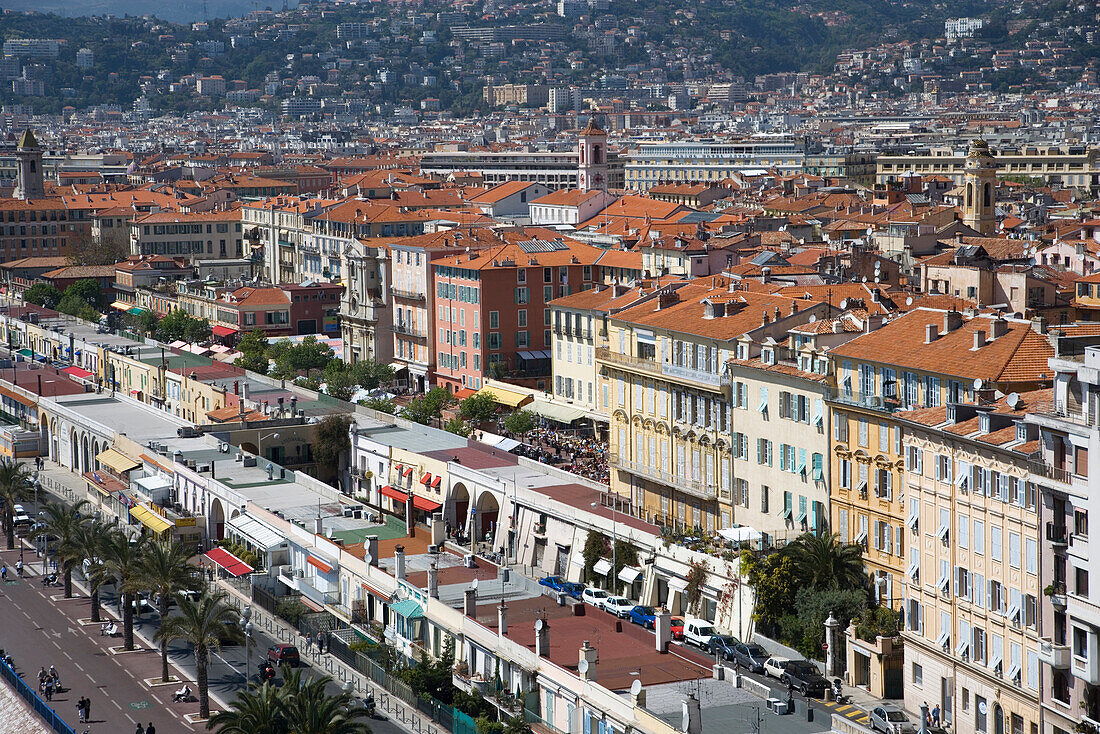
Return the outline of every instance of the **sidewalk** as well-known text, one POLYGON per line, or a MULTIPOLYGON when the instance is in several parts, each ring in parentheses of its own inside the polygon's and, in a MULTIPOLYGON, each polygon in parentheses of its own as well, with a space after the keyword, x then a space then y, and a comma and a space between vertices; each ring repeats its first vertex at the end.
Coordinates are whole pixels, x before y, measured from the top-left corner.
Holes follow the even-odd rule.
MULTIPOLYGON (((353 690, 358 697, 365 696, 368 690, 373 690, 378 711, 405 728, 418 734, 447 734, 447 730, 384 689, 378 686, 331 654, 317 653, 315 649, 306 649, 304 637, 288 623, 253 604, 251 621, 282 643, 293 644, 298 647, 302 660, 314 668, 332 677, 339 685, 351 681, 353 690)), ((231 585, 219 580, 216 585, 227 592, 231 603, 238 609, 245 605, 252 605, 249 597, 231 585)))

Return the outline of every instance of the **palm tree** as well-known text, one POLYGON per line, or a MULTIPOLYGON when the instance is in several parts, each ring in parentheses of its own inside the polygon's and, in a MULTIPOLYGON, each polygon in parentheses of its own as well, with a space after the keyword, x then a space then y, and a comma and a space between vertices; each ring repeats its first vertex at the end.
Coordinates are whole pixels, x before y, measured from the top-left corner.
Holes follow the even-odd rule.
POLYGON ((827 534, 805 533, 794 542, 788 548, 798 574, 811 589, 863 589, 866 585, 866 577, 863 570, 862 547, 841 541, 838 534, 827 534))
POLYGON ((341 691, 335 695, 328 694, 325 689, 332 680, 331 676, 323 676, 303 681, 300 670, 288 674, 284 673, 283 697, 281 709, 287 724, 287 731, 297 734, 370 734, 370 726, 361 719, 366 717, 365 709, 356 705, 352 694, 341 691))
POLYGON ((247 689, 238 693, 229 710, 217 713, 208 720, 207 729, 218 728, 218 734, 286 734, 288 730, 282 711, 284 690, 277 687, 268 680, 261 685, 252 682, 247 689))
POLYGON ((240 639, 242 633, 237 623, 238 612, 226 603, 227 593, 220 591, 212 594, 205 591, 196 602, 186 597, 180 597, 178 613, 163 620, 160 627, 154 635, 154 639, 167 641, 182 640, 193 646, 196 660, 197 683, 201 718, 209 718, 208 669, 210 651, 220 649, 221 639, 240 639))
POLYGON ((15 547, 14 534, 14 505, 30 497, 31 474, 26 465, 21 464, 14 460, 5 460, 0 463, 0 500, 3 504, 3 517, 4 531, 7 537, 7 549, 12 551, 15 547))
POLYGON ((80 544, 81 531, 91 522, 91 517, 84 514, 83 510, 88 504, 87 500, 82 500, 70 507, 62 503, 49 503, 44 506, 42 525, 31 533, 34 538, 44 537, 47 545, 47 558, 51 541, 55 544, 55 553, 63 572, 64 584, 64 598, 72 598, 72 570, 84 558, 80 544))
POLYGON ((134 650, 133 620, 134 610, 134 594, 141 589, 140 578, 140 563, 149 544, 147 536, 138 536, 132 540, 124 531, 114 528, 107 537, 103 546, 103 564, 108 575, 114 579, 121 601, 123 618, 124 650, 134 650))
MULTIPOLYGON (((195 573, 196 569, 188 563, 191 553, 179 542, 153 542, 148 545, 140 561, 137 578, 141 588, 148 589, 155 598, 161 621, 167 618, 169 605, 174 594, 182 590, 196 590, 202 586, 195 573)), ((162 682, 169 682, 169 672, 166 640, 161 640, 162 674, 162 682)))
POLYGON ((103 560, 104 548, 114 529, 106 523, 95 521, 80 528, 74 540, 75 545, 79 548, 79 555, 84 564, 84 574, 89 586, 89 596, 91 611, 91 621, 100 622, 100 587, 111 579, 103 560))

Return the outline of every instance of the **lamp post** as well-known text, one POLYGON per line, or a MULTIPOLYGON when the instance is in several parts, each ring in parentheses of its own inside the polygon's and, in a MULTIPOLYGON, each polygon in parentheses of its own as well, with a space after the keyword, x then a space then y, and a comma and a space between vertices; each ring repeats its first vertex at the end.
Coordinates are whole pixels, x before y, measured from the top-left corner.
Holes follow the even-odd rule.
MULTIPOLYGON (((613 577, 616 572, 617 564, 617 530, 616 511, 614 499, 612 501, 612 527, 613 533, 612 544, 612 566, 610 573, 613 577)), ((612 592, 617 591, 616 578, 611 578, 612 588, 612 592)), ((598 503, 594 502, 590 504, 594 508, 598 506, 598 503)))
POLYGON ((257 454, 259 458, 264 458, 262 451, 262 441, 266 438, 273 438, 277 439, 279 436, 279 432, 273 432, 268 434, 259 436, 258 439, 257 454))
POLYGON ((239 624, 245 636, 246 648, 246 660, 245 679, 248 680, 248 673, 251 668, 251 650, 254 626, 251 621, 252 611, 250 605, 246 605, 242 610, 239 624))

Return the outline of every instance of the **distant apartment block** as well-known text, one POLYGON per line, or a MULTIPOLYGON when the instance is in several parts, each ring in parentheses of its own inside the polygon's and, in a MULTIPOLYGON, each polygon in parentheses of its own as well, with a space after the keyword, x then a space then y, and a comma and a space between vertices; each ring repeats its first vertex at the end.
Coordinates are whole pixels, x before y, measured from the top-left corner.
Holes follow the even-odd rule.
POLYGON ((963 17, 965 18, 949 19, 944 22, 945 35, 948 40, 955 40, 961 38, 972 38, 975 32, 983 27, 984 23, 983 19, 963 17))
POLYGON ((543 85, 510 84, 492 85, 484 87, 483 95, 485 102, 494 107, 500 107, 510 105, 514 105, 526 107, 540 107, 547 104, 549 97, 549 88, 543 85))
MULTIPOLYGON (((1047 183, 1059 183, 1063 186, 1100 189, 1100 147, 1081 145, 1023 145, 1015 148, 991 146, 991 152, 997 161, 997 176, 1025 176, 1043 179, 1047 183)), ((903 153, 881 153, 877 159, 876 180, 881 184, 898 180, 906 173, 950 176, 958 186, 963 183, 966 148, 960 145, 957 149, 950 147, 931 147, 903 153)))
POLYGON ((87 48, 81 48, 76 55, 76 63, 78 68, 85 69, 91 68, 94 64, 94 52, 87 48))
POLYGON ((692 181, 718 181, 746 171, 774 169, 787 176, 802 171, 806 156, 804 144, 801 140, 776 137, 763 137, 718 144, 705 142, 682 142, 642 145, 627 155, 625 163, 625 184, 627 189, 644 192, 661 183, 692 181))
POLYGON ((3 47, 3 54, 25 57, 50 58, 57 58, 63 41, 50 39, 11 39, 4 42, 3 47))
POLYGON ((349 22, 345 23, 341 23, 337 25, 337 40, 349 40, 367 38, 370 34, 371 28, 371 24, 367 23, 349 22))

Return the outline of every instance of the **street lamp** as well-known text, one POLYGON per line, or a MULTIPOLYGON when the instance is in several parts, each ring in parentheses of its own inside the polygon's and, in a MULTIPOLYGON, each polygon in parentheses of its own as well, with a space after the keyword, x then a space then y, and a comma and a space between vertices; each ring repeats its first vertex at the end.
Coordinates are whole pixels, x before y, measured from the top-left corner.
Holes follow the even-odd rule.
POLYGON ((250 605, 246 605, 242 610, 239 624, 245 636, 246 648, 246 664, 245 677, 247 682, 248 677, 248 673, 251 668, 251 650, 253 635, 252 635, 254 627, 251 621, 252 611, 250 605))
MULTIPOLYGON (((610 572, 613 576, 616 572, 617 566, 617 528, 615 504, 613 499, 611 508, 612 512, 613 529, 612 550, 613 560, 610 572)), ((614 583, 618 580, 613 578, 609 579, 612 584, 612 590, 617 592, 617 587, 614 583)), ((598 506, 598 503, 592 501, 591 506, 594 508, 598 506)))
POLYGON ((259 436, 258 439, 258 448, 257 453, 260 458, 264 458, 262 451, 262 441, 266 438, 273 438, 278 439, 280 434, 277 432, 273 432, 268 434, 259 436))

